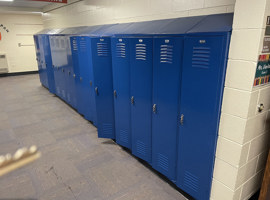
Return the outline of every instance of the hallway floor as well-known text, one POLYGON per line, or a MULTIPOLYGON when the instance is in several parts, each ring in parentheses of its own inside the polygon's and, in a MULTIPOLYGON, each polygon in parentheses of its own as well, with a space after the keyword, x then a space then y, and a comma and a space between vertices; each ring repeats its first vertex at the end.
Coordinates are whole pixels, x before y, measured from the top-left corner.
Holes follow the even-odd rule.
POLYGON ((37 145, 42 153, 42 158, 31 164, 0 178, 0 200, 37 200, 138 200, 184 200, 186 198, 151 170, 145 166, 127 152, 117 145, 111 140, 97 138, 97 131, 95 127, 58 98, 49 93, 47 89, 43 88, 40 84, 38 75, 22 75, 24 76, 4 77, 0 77, 0 155, 8 153, 13 153, 19 148, 25 146, 37 145))

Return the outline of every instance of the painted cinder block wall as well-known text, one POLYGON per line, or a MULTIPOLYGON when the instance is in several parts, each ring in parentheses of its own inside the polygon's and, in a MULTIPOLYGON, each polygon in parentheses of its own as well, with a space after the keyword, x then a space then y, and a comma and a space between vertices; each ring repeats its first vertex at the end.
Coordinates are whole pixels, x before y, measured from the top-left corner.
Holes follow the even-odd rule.
POLYGON ((264 32, 267 11, 270 11, 269 4, 269 0, 165 0, 86 0, 82 1, 70 0, 70 5, 62 7, 58 5, 45 6, 43 20, 45 28, 55 28, 77 26, 140 21, 191 16, 232 12, 235 10, 232 38, 231 42, 224 94, 217 149, 212 188, 211 199, 216 200, 232 200, 246 199, 252 195, 260 186, 264 166, 268 147, 270 124, 270 85, 266 86, 253 87, 253 84, 258 56, 262 48, 262 40, 264 32), (258 103, 264 103, 265 109, 260 113, 256 112, 258 103))
POLYGON ((226 199, 242 200, 247 199, 255 193, 260 187, 264 170, 267 155, 269 150, 270 128, 270 84, 263 86, 253 86, 257 63, 258 58, 261 53, 267 18, 270 14, 270 0, 236 0, 234 20, 225 85, 223 100, 222 110, 214 171, 211 198, 215 200, 228 200, 226 199), (260 113, 257 106, 264 103, 264 110, 260 113))

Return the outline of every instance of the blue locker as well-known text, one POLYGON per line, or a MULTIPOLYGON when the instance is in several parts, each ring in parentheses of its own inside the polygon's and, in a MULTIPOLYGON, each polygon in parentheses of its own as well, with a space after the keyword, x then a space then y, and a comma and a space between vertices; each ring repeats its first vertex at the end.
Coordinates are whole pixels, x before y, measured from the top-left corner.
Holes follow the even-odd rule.
POLYGON ((129 58, 130 54, 129 49, 129 43, 127 38, 111 38, 112 54, 112 60, 113 82, 114 101, 115 121, 115 128, 116 142, 121 145, 130 149, 131 147, 131 139, 130 116, 130 67, 129 58))
POLYGON ((177 148, 177 129, 179 108, 178 101, 179 103, 180 86, 181 68, 183 48, 183 37, 159 37, 154 39, 154 56, 153 79, 153 103, 152 126, 152 167, 166 176, 171 180, 176 181, 177 148))
POLYGON ((204 17, 194 17, 190 18, 183 18, 161 21, 162 23, 156 31, 153 41, 154 48, 153 67, 153 96, 152 119, 152 167, 163 174, 175 183, 176 179, 177 156, 178 134, 179 105, 180 91, 181 69, 182 65, 183 43, 184 34, 200 21, 204 17))
POLYGON ((39 35, 38 37, 39 47, 40 45, 39 53, 40 51, 40 55, 39 59, 40 57, 39 63, 40 67, 41 79, 42 85, 47 88, 49 88, 48 83, 48 79, 46 67, 45 62, 44 52, 43 39, 42 35, 39 35))
POLYGON ((97 121, 96 116, 96 109, 95 96, 94 83, 93 68, 91 52, 91 41, 90 37, 85 36, 81 36, 78 38, 79 60, 80 82, 82 89, 82 95, 81 99, 82 103, 84 106, 83 114, 87 120, 92 121, 95 125, 97 121))
POLYGON ((105 138, 110 138, 115 139, 114 116, 114 105, 112 79, 112 74, 111 51, 111 42, 109 37, 100 38, 92 37, 91 40, 92 57, 93 67, 93 72, 95 80, 94 84, 95 86, 95 92, 97 115, 98 137, 105 138))
POLYGON ((43 36, 42 34, 43 39, 43 43, 44 55, 45 63, 47 74, 49 90, 51 93, 55 94, 55 83, 53 70, 52 63, 51 51, 50 49, 49 36, 44 34, 43 36))
POLYGON ((40 82, 43 86, 43 82, 42 69, 40 63, 41 59, 40 56, 41 58, 40 53, 40 46, 39 39, 39 35, 34 35, 34 39, 36 54, 36 59, 38 67, 39 76, 40 80, 40 82))
POLYGON ((151 142, 152 132, 151 128, 152 98, 152 92, 153 56, 153 38, 144 36, 146 37, 136 38, 129 39, 131 48, 130 64, 130 79, 131 97, 133 100, 131 107, 131 127, 132 133, 132 153, 138 157, 150 163, 151 163, 151 142))
POLYGON ((225 14, 219 15, 208 16, 192 29, 188 33, 184 42, 184 54, 181 89, 181 99, 180 103, 182 120, 180 125, 179 132, 178 166, 177 171, 178 171, 177 186, 197 199, 204 200, 209 199, 210 194, 216 145, 222 98, 230 37, 232 24, 233 14, 225 14))

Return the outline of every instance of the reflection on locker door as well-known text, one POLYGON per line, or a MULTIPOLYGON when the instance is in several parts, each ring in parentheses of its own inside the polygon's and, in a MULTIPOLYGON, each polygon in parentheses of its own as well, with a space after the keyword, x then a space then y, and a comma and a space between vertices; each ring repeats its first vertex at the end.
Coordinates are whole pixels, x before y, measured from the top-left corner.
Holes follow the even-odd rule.
POLYGON ((98 137, 105 138, 110 138, 115 139, 114 118, 114 107, 113 90, 112 71, 111 54, 111 50, 110 38, 91 38, 92 57, 94 77, 96 79, 94 80, 96 97, 96 102, 98 129, 98 137))
POLYGON ((184 45, 184 55, 181 90, 181 101, 180 105, 182 118, 179 131, 178 172, 177 185, 182 189, 197 199, 209 199, 214 161, 219 119, 225 72, 225 50, 227 45, 224 37, 220 36, 207 36, 195 37, 186 37, 184 45))
POLYGON ((131 92, 130 90, 131 100, 131 111, 132 145, 132 153, 138 157, 150 163, 151 163, 151 142, 151 137, 152 105, 152 81, 153 59, 153 38, 133 38, 129 39, 131 52, 130 59, 130 84, 131 92))
POLYGON ((129 53, 129 48, 128 39, 112 38, 112 58, 113 80, 114 100, 115 122, 115 128, 116 142, 124 147, 131 148, 131 140, 130 117, 130 76, 129 53))
POLYGON ((176 179, 177 149, 178 119, 179 109, 180 79, 182 58, 183 40, 181 37, 164 38, 154 38, 154 55, 153 78, 153 93, 152 136, 152 166, 157 170, 169 178, 170 180, 175 181, 176 179))

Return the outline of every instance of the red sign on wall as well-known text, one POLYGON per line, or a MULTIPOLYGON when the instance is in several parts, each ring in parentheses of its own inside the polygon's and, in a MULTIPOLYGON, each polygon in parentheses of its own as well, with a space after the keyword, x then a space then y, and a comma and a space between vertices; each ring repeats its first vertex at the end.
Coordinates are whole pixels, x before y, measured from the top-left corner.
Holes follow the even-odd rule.
POLYGON ((67 3, 67 0, 30 0, 33 1, 38 1, 45 2, 58 3, 67 3))

